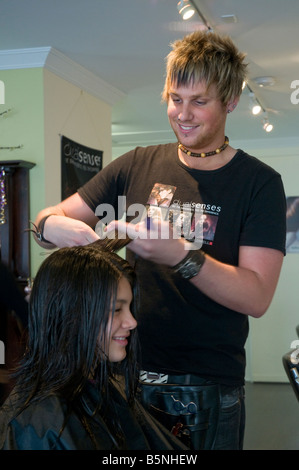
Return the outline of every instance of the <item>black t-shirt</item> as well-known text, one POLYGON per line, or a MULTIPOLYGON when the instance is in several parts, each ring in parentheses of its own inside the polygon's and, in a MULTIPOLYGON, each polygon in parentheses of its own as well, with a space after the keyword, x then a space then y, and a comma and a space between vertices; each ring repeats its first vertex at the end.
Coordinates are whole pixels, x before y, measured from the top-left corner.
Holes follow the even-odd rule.
MULTIPOLYGON (((118 158, 100 172, 78 192, 91 209, 104 216, 104 223, 123 216, 123 203, 125 203, 127 220, 134 219, 134 204, 151 204, 160 208, 164 217, 170 207, 181 207, 191 220, 199 220, 196 215, 201 213, 203 218, 203 250, 217 260, 237 266, 239 247, 243 245, 273 248, 285 252, 286 215, 285 197, 280 174, 257 159, 239 150, 230 162, 217 170, 209 171, 195 170, 184 165, 178 158, 176 143, 135 149, 118 158)), ((191 283, 172 273, 170 269, 135 256, 127 249, 129 259, 135 266, 141 286, 141 304, 138 319, 138 328, 142 352, 142 369, 175 374, 192 373, 228 385, 243 384, 245 367, 245 355, 244 346, 248 333, 248 320, 247 316, 231 310, 215 302, 203 294, 191 283)))

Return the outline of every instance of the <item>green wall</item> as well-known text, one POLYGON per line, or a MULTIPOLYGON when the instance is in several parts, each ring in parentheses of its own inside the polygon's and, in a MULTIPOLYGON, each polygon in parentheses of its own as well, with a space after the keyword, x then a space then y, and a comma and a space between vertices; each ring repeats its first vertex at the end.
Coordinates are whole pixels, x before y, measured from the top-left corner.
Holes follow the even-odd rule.
MULTIPOLYGON (((43 188, 44 182, 44 111, 43 68, 33 68, 31 69, 19 69, 0 71, 0 80, 5 84, 5 104, 0 104, 0 113, 10 108, 12 111, 0 117, 0 147, 23 146, 21 149, 9 150, 0 150, 0 161, 11 160, 25 160, 34 163, 35 167, 30 170, 30 217, 34 220, 35 216, 38 211, 41 204, 44 204, 44 192, 43 188)), ((31 253, 36 250, 36 244, 31 237, 31 253)), ((32 271, 36 270, 32 265, 32 271)))

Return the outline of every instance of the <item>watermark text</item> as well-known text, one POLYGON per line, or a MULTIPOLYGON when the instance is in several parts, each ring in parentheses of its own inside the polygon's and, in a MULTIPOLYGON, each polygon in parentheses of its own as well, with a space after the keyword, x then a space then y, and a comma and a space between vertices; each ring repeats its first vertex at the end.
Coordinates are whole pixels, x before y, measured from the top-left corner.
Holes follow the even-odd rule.
POLYGON ((296 105, 299 104, 299 80, 293 80, 291 83, 290 87, 293 89, 295 89, 291 94, 290 101, 291 99, 291 103, 296 105))
POLYGON ((1 365, 5 364, 5 347, 4 342, 0 340, 0 363, 1 365))
POLYGON ((164 239, 166 240, 183 238, 188 241, 194 243, 194 249, 198 249, 202 246, 203 238, 203 223, 202 210, 191 211, 190 208, 174 204, 167 207, 161 207, 153 205, 145 205, 137 203, 126 206, 126 196, 118 196, 118 203, 116 208, 110 204, 101 204, 96 208, 95 215, 100 219, 95 228, 96 233, 102 238, 114 238, 116 235, 113 231, 106 230, 110 223, 116 220, 126 220, 131 222, 127 225, 122 223, 120 230, 118 228, 117 237, 121 239, 128 237, 132 239, 164 239))
POLYGON ((293 340, 291 344, 291 349, 294 349, 294 351, 292 351, 290 358, 291 362, 295 365, 299 364, 299 340, 293 340))
POLYGON ((0 105, 3 104, 5 104, 5 85, 3 81, 1 79, 0 82, 0 105))

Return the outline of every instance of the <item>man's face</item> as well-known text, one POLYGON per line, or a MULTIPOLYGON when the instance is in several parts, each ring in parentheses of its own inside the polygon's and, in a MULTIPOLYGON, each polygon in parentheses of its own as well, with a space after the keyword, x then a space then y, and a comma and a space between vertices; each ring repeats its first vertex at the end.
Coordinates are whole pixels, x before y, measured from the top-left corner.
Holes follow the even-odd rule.
POLYGON ((227 111, 227 107, 219 100, 215 84, 211 85, 208 90, 204 82, 199 82, 193 85, 173 86, 170 90, 168 104, 168 117, 172 128, 179 142, 189 149, 201 152, 212 150, 223 144, 227 111))

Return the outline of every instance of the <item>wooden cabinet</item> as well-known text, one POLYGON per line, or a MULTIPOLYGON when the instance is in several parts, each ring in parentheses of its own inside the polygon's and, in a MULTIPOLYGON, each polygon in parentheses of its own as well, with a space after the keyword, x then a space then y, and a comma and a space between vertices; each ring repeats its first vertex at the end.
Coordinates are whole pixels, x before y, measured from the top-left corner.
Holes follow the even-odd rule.
MULTIPOLYGON (((2 192, 5 192, 5 200, 6 204, 2 208, 0 224, 0 244, 1 261, 9 270, 13 275, 15 282, 25 297, 25 288, 31 276, 30 257, 30 232, 28 232, 30 215, 29 186, 29 171, 35 165, 27 161, 18 160, 16 161, 0 161, 0 170, 4 170, 5 175, 2 184, 2 192)), ((13 384, 8 378, 8 370, 14 367, 23 351, 22 330, 6 296, 3 292, 0 296, 0 338, 3 357, 3 347, 4 345, 5 360, 0 361, 0 404, 9 392, 13 384)), ((1 288, 4 288, 4 282, 1 288)))
POLYGON ((0 225, 1 253, 1 259, 13 272, 18 282, 26 282, 30 275, 30 233, 25 230, 29 228, 29 171, 35 164, 25 161, 20 160, 18 161, 0 161, 0 169, 4 168, 5 174, 5 181, 6 201, 5 212, 6 222, 0 225))

